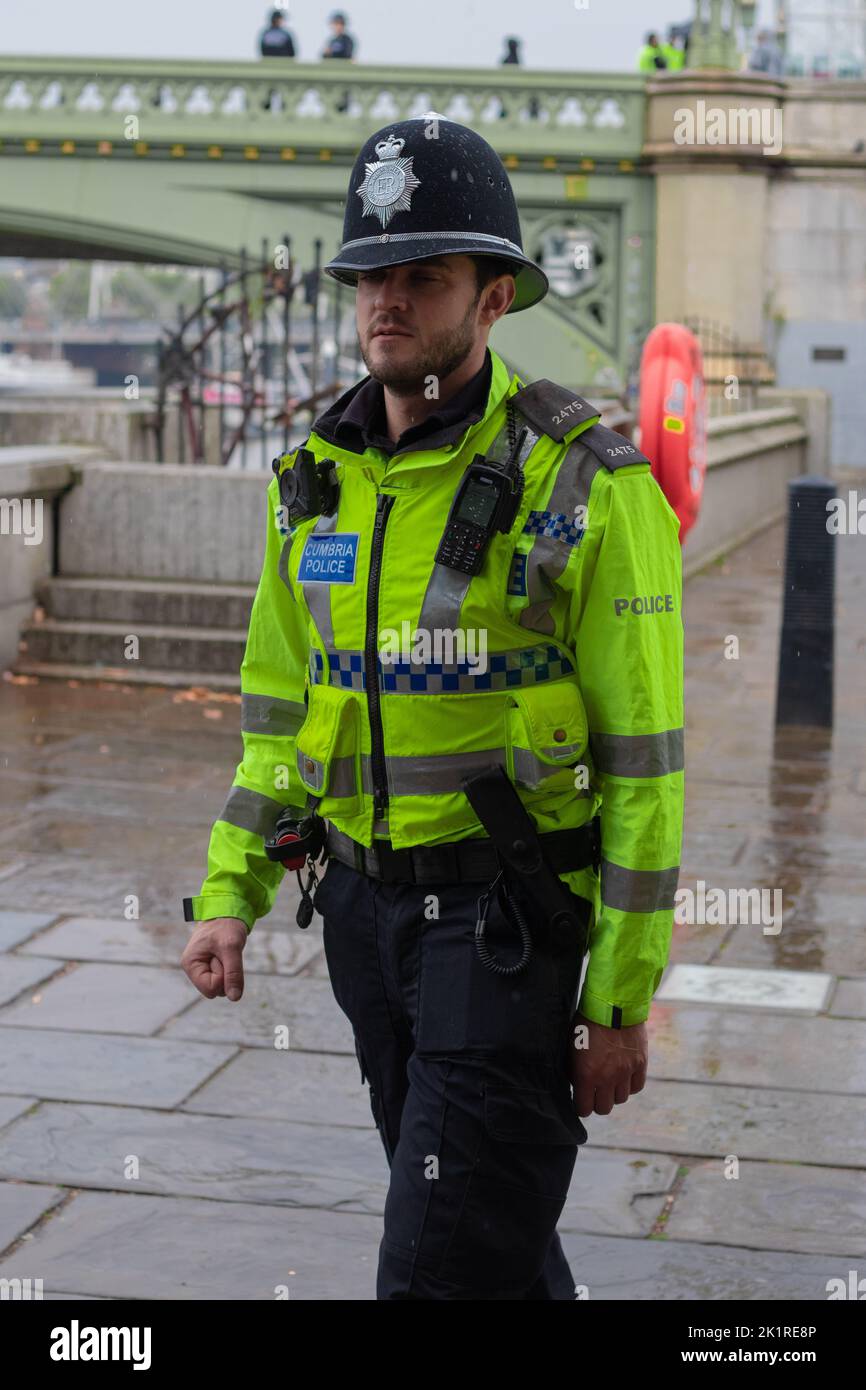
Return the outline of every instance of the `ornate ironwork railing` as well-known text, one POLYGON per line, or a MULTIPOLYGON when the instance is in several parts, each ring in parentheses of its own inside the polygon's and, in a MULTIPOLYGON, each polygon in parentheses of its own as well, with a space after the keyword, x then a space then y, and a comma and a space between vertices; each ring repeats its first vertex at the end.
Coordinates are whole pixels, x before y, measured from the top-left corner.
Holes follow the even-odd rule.
POLYGON ((641 154, 644 117, 644 78, 637 74, 530 71, 515 66, 483 69, 399 69, 334 62, 302 63, 287 60, 238 63, 0 56, 0 153, 22 141, 45 145, 100 140, 116 144, 150 142, 170 153, 178 142, 207 158, 215 147, 263 146, 318 155, 323 145, 336 155, 356 152, 360 138, 380 125, 433 111, 471 125, 486 135, 499 150, 517 156, 634 159, 641 154))

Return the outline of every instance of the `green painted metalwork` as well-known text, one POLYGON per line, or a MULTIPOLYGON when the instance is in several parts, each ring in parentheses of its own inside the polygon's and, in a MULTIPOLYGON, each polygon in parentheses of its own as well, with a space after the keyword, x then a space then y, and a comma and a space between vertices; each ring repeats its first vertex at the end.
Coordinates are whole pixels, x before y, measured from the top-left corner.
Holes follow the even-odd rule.
POLYGON ((616 388, 635 364, 637 344, 652 323, 653 179, 641 170, 645 107, 644 78, 636 74, 533 72, 522 69, 392 69, 335 63, 138 61, 0 56, 0 254, 63 255, 210 265, 236 261, 239 246, 278 245, 287 223, 298 258, 308 263, 314 238, 322 237, 326 253, 339 242, 348 171, 360 145, 373 128, 431 110, 471 125, 491 141, 506 163, 518 198, 527 249, 557 262, 556 288, 536 311, 496 325, 496 345, 517 370, 536 377, 547 375, 586 390, 616 388), (583 244, 591 247, 591 265, 577 271, 562 261, 583 244))
POLYGON ((748 50, 750 34, 756 19, 756 0, 694 0, 694 19, 689 48, 689 69, 721 68, 731 70, 739 70, 744 52, 748 50))

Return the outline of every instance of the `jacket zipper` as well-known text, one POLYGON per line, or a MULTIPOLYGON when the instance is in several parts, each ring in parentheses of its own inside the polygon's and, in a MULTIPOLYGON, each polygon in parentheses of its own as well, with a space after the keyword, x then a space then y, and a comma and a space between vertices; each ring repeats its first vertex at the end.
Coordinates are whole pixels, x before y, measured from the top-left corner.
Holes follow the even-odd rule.
POLYGON ((365 641, 365 662, 368 706, 371 734, 371 761, 374 789, 374 820, 383 820, 388 804, 387 773, 384 750, 384 737, 381 716, 378 670, 378 601, 384 533, 388 515, 395 499, 393 495, 377 494, 376 516, 372 543, 367 598, 367 625, 365 641))

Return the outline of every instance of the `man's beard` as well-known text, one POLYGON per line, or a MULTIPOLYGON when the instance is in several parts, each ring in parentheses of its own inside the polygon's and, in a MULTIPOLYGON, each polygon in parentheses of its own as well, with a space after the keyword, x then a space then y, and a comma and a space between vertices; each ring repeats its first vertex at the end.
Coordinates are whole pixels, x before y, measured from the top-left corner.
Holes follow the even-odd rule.
POLYGON ((475 346, 474 316, 478 301, 476 296, 463 319, 456 327, 445 330, 424 349, 423 361, 419 351, 412 360, 392 364, 386 361, 374 370, 359 338, 359 349, 370 376, 398 396, 415 396, 426 390, 432 375, 440 384, 464 362, 475 346))

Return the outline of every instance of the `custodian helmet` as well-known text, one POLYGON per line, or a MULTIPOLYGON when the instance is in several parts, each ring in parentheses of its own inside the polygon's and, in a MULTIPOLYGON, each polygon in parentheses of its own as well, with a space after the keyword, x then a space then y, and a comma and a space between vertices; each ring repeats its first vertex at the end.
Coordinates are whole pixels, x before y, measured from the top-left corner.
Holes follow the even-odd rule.
POLYGON ((342 244, 336 256, 322 269, 334 278, 355 286, 359 272, 445 254, 486 255, 511 263, 515 276, 515 297, 508 312, 516 312, 538 303, 548 291, 548 280, 542 269, 523 253, 517 205, 506 169, 492 146, 473 130, 430 111, 425 116, 392 123, 367 138, 352 169, 345 212, 342 244))

